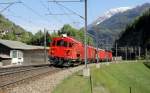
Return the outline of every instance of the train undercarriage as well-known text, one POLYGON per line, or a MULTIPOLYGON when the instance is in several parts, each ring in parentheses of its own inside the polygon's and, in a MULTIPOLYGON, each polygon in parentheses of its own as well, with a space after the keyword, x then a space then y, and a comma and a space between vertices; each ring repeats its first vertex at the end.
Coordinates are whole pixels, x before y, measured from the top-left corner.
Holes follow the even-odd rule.
POLYGON ((82 61, 78 59, 66 59, 59 57, 49 57, 49 60, 50 64, 54 65, 55 66, 60 66, 64 67, 75 66, 82 64, 82 61))

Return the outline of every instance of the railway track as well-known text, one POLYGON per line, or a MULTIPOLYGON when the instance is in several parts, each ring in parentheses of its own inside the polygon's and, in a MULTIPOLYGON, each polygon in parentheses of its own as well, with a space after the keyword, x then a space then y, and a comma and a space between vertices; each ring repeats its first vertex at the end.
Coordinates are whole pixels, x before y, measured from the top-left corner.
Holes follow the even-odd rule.
POLYGON ((10 86, 12 86, 16 84, 17 86, 17 83, 26 81, 27 79, 27 81, 34 77, 39 77, 44 74, 48 73, 51 74, 55 73, 64 69, 65 68, 56 68, 52 66, 46 65, 37 65, 35 66, 25 66, 19 67, 5 68, 1 68, 0 71, 0 89, 3 88, 10 86))

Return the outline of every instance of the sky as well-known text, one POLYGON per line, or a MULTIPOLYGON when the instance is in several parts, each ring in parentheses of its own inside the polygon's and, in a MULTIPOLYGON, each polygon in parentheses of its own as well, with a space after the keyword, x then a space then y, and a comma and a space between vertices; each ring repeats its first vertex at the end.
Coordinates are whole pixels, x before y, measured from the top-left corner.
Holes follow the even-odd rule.
MULTIPOLYGON (((71 24, 73 27, 80 28, 84 26, 84 21, 81 17, 81 16, 84 17, 84 2, 64 3, 59 2, 58 4, 53 2, 49 2, 47 1, 52 1, 54 0, 0 0, 0 13, 13 22, 18 25, 19 25, 28 31, 35 33, 39 30, 44 30, 44 28, 48 30, 50 31, 48 32, 53 32, 55 29, 56 31, 58 30, 65 24, 71 24), (3 4, 1 3, 6 3, 9 2, 18 2, 9 6, 9 4, 3 4), (23 3, 19 3, 19 1, 20 1, 23 3)), ((150 3, 150 0, 88 0, 88 24, 92 23, 95 20, 100 16, 101 16, 107 11, 114 8, 123 7, 134 7, 138 5, 141 5, 145 3, 150 3)), ((65 0, 61 0, 63 1, 65 0)))

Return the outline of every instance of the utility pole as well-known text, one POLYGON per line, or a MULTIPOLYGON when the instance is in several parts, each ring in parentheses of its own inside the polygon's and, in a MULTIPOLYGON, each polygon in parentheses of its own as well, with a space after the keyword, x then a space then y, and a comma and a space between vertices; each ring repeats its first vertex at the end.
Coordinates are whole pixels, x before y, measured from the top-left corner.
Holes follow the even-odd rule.
POLYGON ((46 58, 47 60, 47 55, 46 42, 46 36, 47 32, 45 28, 44 29, 44 60, 45 64, 47 61, 46 58))
POLYGON ((138 49, 139 53, 139 60, 141 56, 141 49, 139 45, 138 49))
POLYGON ((89 77, 90 75, 90 70, 87 66, 87 0, 85 0, 84 9, 85 12, 84 13, 85 19, 84 17, 85 22, 84 35, 84 58, 85 60, 84 59, 85 63, 85 69, 83 69, 83 76, 89 77))
POLYGON ((145 48, 145 58, 147 61, 147 48, 145 48))
POLYGON ((135 58, 136 60, 136 47, 134 47, 134 52, 135 58))
POLYGON ((128 50, 128 47, 126 45, 126 59, 127 61, 128 52, 127 54, 128 50))
POLYGON ((106 41, 106 50, 107 52, 106 53, 106 58, 108 63, 108 38, 106 41))
POLYGON ((99 62, 98 49, 98 34, 96 30, 96 44, 97 42, 96 47, 96 51, 97 57, 96 55, 97 59, 97 64, 99 62))
POLYGON ((133 47, 131 45, 130 52, 130 61, 132 59, 133 49, 133 47))
POLYGON ((117 51, 118 53, 117 48, 117 40, 116 42, 116 56, 115 61, 117 61, 117 51))
POLYGON ((85 66, 87 69, 87 35, 86 37, 87 29, 87 0, 85 0, 84 8, 85 10, 84 9, 85 13, 85 22, 84 35, 84 48, 85 54, 84 52, 85 56, 84 54, 85 58, 85 66))

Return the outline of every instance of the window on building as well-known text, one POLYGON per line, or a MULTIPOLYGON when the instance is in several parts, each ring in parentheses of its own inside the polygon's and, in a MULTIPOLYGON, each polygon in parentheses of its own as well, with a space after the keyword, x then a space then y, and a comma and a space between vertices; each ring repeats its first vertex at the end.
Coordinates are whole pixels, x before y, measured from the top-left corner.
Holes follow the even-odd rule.
POLYGON ((12 57, 15 58, 17 58, 17 50, 14 50, 12 53, 12 57))

